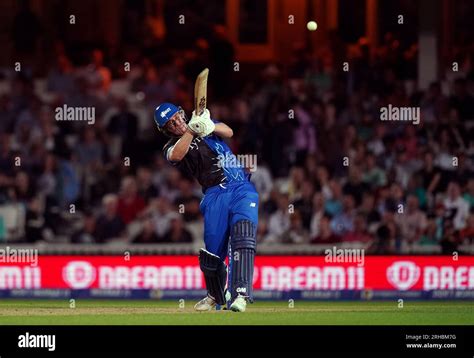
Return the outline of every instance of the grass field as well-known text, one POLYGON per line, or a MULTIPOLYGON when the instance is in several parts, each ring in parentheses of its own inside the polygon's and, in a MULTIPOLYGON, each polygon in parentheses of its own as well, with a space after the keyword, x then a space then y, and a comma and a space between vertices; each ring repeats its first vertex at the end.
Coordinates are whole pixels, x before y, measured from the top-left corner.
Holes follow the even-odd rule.
POLYGON ((353 302, 295 302, 294 307, 290 308, 287 302, 259 302, 248 306, 246 313, 236 313, 229 311, 193 312, 193 301, 185 301, 185 308, 179 308, 178 301, 137 301, 101 300, 75 300, 76 308, 69 308, 69 300, 0 300, 0 325, 143 325, 304 325, 447 325, 474 324, 474 302, 442 302, 404 301, 404 308, 398 308, 398 302, 379 302, 375 301, 353 302))

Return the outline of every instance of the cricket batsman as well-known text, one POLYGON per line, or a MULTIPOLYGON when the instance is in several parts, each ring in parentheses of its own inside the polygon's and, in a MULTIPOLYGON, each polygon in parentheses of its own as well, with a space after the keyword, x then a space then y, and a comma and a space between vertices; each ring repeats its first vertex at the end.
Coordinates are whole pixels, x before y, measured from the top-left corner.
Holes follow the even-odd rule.
POLYGON ((222 138, 229 138, 233 136, 233 130, 224 123, 211 119, 209 110, 205 109, 201 115, 196 115, 196 110, 188 123, 184 111, 170 103, 163 103, 156 108, 154 118, 160 131, 171 138, 163 149, 167 161, 195 177, 202 187, 204 196, 200 204, 200 209, 204 217, 204 235, 205 249, 200 249, 199 256, 200 267, 204 275, 208 294, 194 306, 196 311, 210 311, 218 305, 223 305, 235 312, 245 312, 247 302, 253 302, 252 291, 254 260, 256 249, 256 231, 258 220, 258 194, 241 164, 236 164, 235 156, 222 138), (226 266, 225 259, 229 254, 229 270, 226 266), (226 165, 228 161, 235 165, 226 165), (225 158, 235 158, 229 161, 225 158))

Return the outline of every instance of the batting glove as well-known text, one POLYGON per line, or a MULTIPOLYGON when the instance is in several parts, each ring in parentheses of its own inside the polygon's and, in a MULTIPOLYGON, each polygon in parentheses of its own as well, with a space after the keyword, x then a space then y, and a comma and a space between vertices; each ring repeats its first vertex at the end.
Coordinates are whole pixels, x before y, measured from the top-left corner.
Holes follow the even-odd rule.
POLYGON ((200 137, 204 137, 210 134, 215 130, 215 126, 214 122, 210 119, 210 113, 208 109, 205 109, 203 113, 199 116, 195 114, 195 111, 193 111, 191 119, 188 126, 192 132, 196 133, 200 137))

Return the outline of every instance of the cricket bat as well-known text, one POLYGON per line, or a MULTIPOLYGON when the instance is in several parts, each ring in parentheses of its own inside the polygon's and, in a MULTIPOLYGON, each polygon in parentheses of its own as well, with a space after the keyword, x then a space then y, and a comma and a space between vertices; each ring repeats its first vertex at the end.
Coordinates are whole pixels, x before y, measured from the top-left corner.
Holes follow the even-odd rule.
POLYGON ((194 107, 196 115, 201 115, 204 111, 207 105, 207 86, 209 70, 208 68, 205 68, 197 77, 195 84, 194 91, 194 107))

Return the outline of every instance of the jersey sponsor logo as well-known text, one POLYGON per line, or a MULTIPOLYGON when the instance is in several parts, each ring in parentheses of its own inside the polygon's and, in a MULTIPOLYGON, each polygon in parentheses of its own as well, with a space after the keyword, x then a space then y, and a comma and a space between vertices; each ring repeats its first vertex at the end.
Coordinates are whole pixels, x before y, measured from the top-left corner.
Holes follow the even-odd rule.
POLYGON ((194 138, 191 142, 189 146, 189 150, 198 150, 199 146, 199 144, 202 140, 203 139, 199 137, 195 137, 197 138, 194 138))
POLYGON ((256 203, 255 202, 251 202, 253 203, 250 203, 250 207, 256 207, 256 203))

